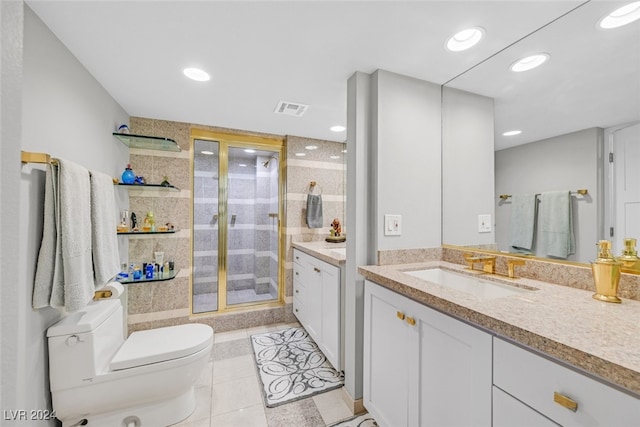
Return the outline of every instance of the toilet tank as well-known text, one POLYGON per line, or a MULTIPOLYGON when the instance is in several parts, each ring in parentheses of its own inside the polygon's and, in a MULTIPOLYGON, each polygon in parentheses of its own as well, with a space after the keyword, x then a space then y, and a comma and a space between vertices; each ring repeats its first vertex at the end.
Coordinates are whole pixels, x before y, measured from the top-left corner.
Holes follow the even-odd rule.
POLYGON ((125 340, 123 324, 123 309, 119 299, 92 301, 82 310, 71 313, 49 328, 47 332, 49 352, 50 385, 51 391, 62 390, 90 382, 95 376, 108 371, 109 362, 125 340))

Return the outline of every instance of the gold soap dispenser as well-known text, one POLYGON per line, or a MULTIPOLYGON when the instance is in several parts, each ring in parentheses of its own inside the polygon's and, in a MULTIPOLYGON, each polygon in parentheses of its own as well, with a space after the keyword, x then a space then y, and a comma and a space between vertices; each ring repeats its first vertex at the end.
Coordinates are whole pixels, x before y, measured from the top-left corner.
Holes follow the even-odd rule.
POLYGON ((617 295, 622 263, 615 260, 611 253, 611 242, 606 240, 602 240, 598 242, 599 249, 597 259, 591 263, 594 280, 596 288, 596 292, 593 296, 594 299, 607 302, 620 303, 623 301, 617 295))

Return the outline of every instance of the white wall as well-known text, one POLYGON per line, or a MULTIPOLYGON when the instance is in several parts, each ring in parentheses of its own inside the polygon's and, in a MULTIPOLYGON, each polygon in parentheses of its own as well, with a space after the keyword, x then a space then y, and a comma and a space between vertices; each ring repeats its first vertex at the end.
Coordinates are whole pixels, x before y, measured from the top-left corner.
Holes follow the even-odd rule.
POLYGON ((441 241, 441 90, 440 85, 385 71, 379 70, 372 75, 372 127, 373 165, 371 178, 375 184, 372 193, 374 200, 376 248, 382 250, 440 247, 441 241), (400 236, 384 236, 384 214, 400 214, 402 219, 400 236))
POLYGON ((357 272, 357 266, 377 263, 377 254, 379 250, 439 247, 441 243, 441 133, 440 86, 435 84, 381 70, 370 75, 360 72, 353 73, 348 82, 347 119, 347 146, 348 154, 347 175, 347 222, 350 226, 347 240, 345 314, 345 388, 353 399, 362 399, 362 374, 363 298, 364 280, 357 272), (384 214, 398 214, 402 216, 402 234, 398 236, 384 236, 384 214))
POLYGON ((21 2, 1 1, 0 6, 0 44, 1 48, 0 85, 0 194, 2 207, 0 211, 0 262, 2 275, 0 279, 0 340, 0 386, 0 409, 5 410, 20 409, 24 401, 20 400, 16 394, 17 386, 23 379, 16 371, 19 357, 23 355, 18 352, 21 337, 16 326, 19 314, 25 310, 19 308, 20 295, 22 294, 17 265, 21 262, 16 249, 19 245, 20 205, 19 177, 20 155, 22 76, 22 51, 21 44, 23 36, 23 10, 21 2))
POLYGON ((495 243, 495 228, 490 232, 478 232, 478 215, 491 214, 492 224, 495 217, 494 153, 494 99, 463 91, 445 87, 443 91, 443 125, 442 160, 443 167, 442 187, 443 207, 442 240, 443 244, 462 245, 487 245, 495 243))
MULTIPOLYGON (((24 6, 24 38, 13 39, 11 47, 21 50, 23 55, 23 77, 22 98, 12 100, 18 103, 22 100, 21 119, 14 123, 22 133, 21 139, 4 140, 4 92, 3 97, 3 151, 8 143, 18 150, 50 153, 54 157, 67 159, 93 170, 101 171, 115 177, 119 175, 128 161, 128 149, 110 135, 119 123, 128 123, 128 115, 110 96, 28 7, 24 6)), ((7 208, 17 210, 20 221, 15 227, 19 236, 19 243, 12 246, 18 260, 10 268, 18 273, 17 280, 7 283, 6 267, 2 282, 3 309, 6 297, 14 303, 11 317, 7 319, 3 310, 2 327, 6 326, 17 333, 6 348, 3 335, 2 386, 5 396, 5 375, 15 399, 8 404, 2 403, 2 409, 51 409, 47 366, 46 329, 62 315, 55 309, 32 310, 31 303, 33 280, 42 230, 42 211, 44 166, 29 164, 22 166, 19 182, 14 176, 16 196, 2 192, 3 214, 7 208)), ((18 157, 6 160, 16 170, 20 167, 18 157)), ((126 195, 117 197, 119 204, 126 200, 126 195)), ((5 240, 3 234, 3 268, 5 260, 4 251, 5 240)), ((5 45, 3 36, 3 71, 5 45)), ((6 26, 3 13, 3 34, 6 26)), ((18 4, 21 9, 23 2, 9 2, 18 4)), ((115 216, 119 207, 114 207, 115 216)), ((3 174, 5 160, 3 155, 3 174)))
MULTIPOLYGON (((573 197, 574 232, 576 237, 576 254, 569 257, 570 261, 587 262, 596 256, 596 244, 599 239, 602 217, 603 178, 602 174, 603 130, 599 128, 592 128, 495 152, 496 182, 496 194, 540 193, 546 191, 588 189, 590 195, 573 197)), ((510 217, 510 203, 502 201, 496 197, 496 241, 500 250, 507 250, 509 243, 510 217)), ((539 234, 536 239, 540 248, 540 238, 539 234)), ((546 257, 542 252, 535 255, 546 257)))

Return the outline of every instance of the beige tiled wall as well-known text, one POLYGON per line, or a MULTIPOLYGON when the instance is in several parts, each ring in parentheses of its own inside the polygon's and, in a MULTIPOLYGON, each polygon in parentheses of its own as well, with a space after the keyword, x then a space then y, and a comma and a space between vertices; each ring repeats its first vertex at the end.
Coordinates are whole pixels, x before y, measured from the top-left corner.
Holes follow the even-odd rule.
POLYGON ((179 231, 173 235, 157 237, 153 236, 131 236, 129 243, 129 260, 143 262, 151 259, 155 250, 165 251, 165 257, 173 257, 180 273, 174 280, 128 285, 128 319, 130 332, 158 327, 194 322, 210 324, 218 332, 296 320, 292 313, 292 268, 290 244, 292 240, 321 240, 328 234, 329 225, 335 216, 344 221, 345 157, 344 144, 290 136, 286 137, 286 245, 285 304, 274 307, 264 307, 243 311, 190 316, 189 270, 191 193, 190 184, 190 131, 192 127, 216 131, 245 133, 238 131, 207 126, 131 117, 129 125, 132 134, 164 137, 174 139, 182 149, 182 153, 131 149, 130 160, 135 174, 144 176, 148 183, 160 183, 166 175, 172 185, 180 188, 180 192, 130 190, 129 198, 130 208, 141 222, 148 210, 153 210, 157 225, 167 222, 173 223, 179 231), (322 189, 325 226, 321 229, 309 229, 305 222, 306 197, 311 180, 317 181, 322 189), (316 150, 304 149, 309 145, 319 146, 316 150), (299 152, 304 152, 306 157, 295 156, 299 152))

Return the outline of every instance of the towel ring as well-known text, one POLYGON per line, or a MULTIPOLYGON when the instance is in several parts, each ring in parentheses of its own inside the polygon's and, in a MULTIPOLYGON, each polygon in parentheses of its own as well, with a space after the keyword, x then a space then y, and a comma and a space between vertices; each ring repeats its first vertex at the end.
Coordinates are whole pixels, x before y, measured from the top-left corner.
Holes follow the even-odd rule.
POLYGON ((309 194, 320 194, 322 193, 322 189, 317 183, 317 181, 311 181, 309 185, 309 194), (315 191, 317 188, 317 193, 314 193, 314 189, 315 191))

